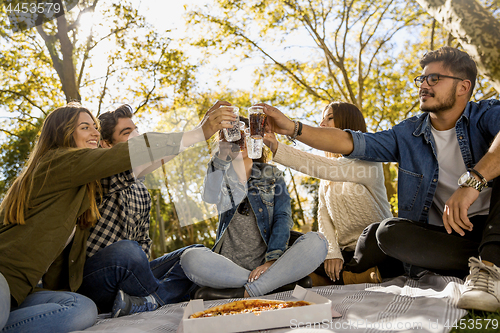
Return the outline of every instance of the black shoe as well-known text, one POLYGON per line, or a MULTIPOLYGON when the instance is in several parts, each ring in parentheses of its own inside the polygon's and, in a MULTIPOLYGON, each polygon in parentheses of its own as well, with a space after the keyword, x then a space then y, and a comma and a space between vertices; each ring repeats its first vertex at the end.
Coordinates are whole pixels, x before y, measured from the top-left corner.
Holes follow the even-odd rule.
POLYGON ((304 288, 310 288, 313 286, 311 277, 307 275, 303 278, 295 282, 291 283, 288 284, 278 288, 267 294, 277 293, 280 292, 289 291, 294 289, 296 285, 298 285, 304 288))
POLYGON ((112 310, 112 318, 119 317, 141 312, 149 311, 153 311, 158 308, 158 304, 156 300, 150 295, 145 297, 131 296, 125 293, 121 290, 119 290, 114 302, 112 310))
POLYGON ((313 284, 312 282, 312 278, 308 275, 298 281, 297 282, 298 285, 304 288, 312 288, 313 284))
POLYGON ((218 289, 207 287, 202 287, 195 291, 194 298, 195 299, 212 300, 223 299, 244 298, 245 287, 237 288, 218 289))

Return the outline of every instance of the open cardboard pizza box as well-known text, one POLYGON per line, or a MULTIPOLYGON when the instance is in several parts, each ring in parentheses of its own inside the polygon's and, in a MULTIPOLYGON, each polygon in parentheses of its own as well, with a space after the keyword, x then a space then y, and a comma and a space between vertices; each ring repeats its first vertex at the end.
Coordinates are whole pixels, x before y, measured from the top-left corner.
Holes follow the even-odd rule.
POLYGON ((183 333, 227 333, 249 331, 282 327, 297 327, 296 325, 306 325, 310 323, 330 322, 333 317, 338 317, 342 316, 332 309, 330 300, 311 291, 297 285, 292 295, 297 300, 302 300, 314 303, 312 305, 268 311, 264 311, 257 315, 252 313, 248 313, 204 318, 200 318, 188 319, 191 314, 206 310, 203 300, 194 300, 190 301, 185 309, 182 321, 183 333))

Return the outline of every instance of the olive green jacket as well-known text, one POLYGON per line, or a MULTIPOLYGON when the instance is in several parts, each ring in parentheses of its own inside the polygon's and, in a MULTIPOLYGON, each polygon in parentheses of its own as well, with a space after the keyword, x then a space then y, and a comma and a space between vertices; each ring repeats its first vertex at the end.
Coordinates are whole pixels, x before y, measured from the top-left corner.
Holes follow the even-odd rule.
MULTIPOLYGON (((183 133, 147 133, 115 146, 110 149, 59 149, 51 151, 44 156, 34 172, 34 181, 29 201, 29 207, 25 212, 25 225, 14 224, 0 225, 0 271, 7 280, 14 301, 20 305, 28 294, 36 291, 36 285, 43 276, 45 289, 77 291, 82 281, 85 258, 85 245, 88 235, 88 230, 81 230, 78 226, 70 246, 64 247, 75 227, 78 217, 91 206, 87 193, 86 184, 130 169, 135 166, 158 160, 163 157, 178 154, 183 133)), ((3 213, 0 213, 0 221, 3 221, 3 213)))

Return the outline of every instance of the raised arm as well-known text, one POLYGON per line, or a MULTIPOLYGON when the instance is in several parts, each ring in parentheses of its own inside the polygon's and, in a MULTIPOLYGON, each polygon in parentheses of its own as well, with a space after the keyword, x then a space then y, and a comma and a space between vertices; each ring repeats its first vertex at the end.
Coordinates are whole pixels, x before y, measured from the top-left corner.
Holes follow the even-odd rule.
MULTIPOLYGON (((382 176, 383 172, 380 164, 376 163, 353 159, 341 158, 329 158, 301 151, 297 149, 278 142, 274 152, 273 161, 289 167, 295 170, 306 174, 313 177, 336 182, 351 182, 361 184, 368 187, 372 186, 378 181, 377 178, 382 176)), ((273 135, 266 132, 266 137, 273 135)))
POLYGON ((207 172, 205 177, 202 192, 202 198, 205 202, 214 204, 218 204, 221 200, 223 194, 222 192, 222 188, 224 181, 224 176, 226 172, 230 166, 231 161, 221 160, 218 156, 214 156, 208 164, 207 168, 207 172))
MULTIPOLYGON (((351 134, 342 130, 336 128, 316 127, 312 127, 307 125, 303 125, 302 134, 296 138, 298 140, 314 148, 325 151, 347 155, 353 151, 354 147, 353 140, 351 134)), ((268 116, 267 121, 268 131, 290 136, 294 135, 295 126, 294 122, 287 117, 278 109, 264 103, 260 103, 256 105, 264 106, 264 111, 268 116)))
MULTIPOLYGON (((179 153, 187 149, 191 146, 197 143, 208 139, 221 129, 231 127, 229 121, 234 120, 235 116, 234 113, 223 107, 231 105, 230 103, 223 101, 217 101, 206 113, 198 125, 192 130, 183 133, 179 148, 179 153)), ((143 164, 134 164, 134 173, 137 177, 141 177, 155 170, 163 164, 173 159, 176 155, 171 155, 143 164)))

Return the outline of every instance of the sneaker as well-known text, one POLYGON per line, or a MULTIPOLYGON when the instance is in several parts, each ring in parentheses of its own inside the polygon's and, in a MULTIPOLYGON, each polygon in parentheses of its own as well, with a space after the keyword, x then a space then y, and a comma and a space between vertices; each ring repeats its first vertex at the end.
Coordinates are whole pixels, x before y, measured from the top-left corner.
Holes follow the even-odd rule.
POLYGON ((119 290, 114 302, 112 309, 112 317, 114 318, 129 315, 134 313, 138 313, 143 312, 156 310, 158 308, 158 304, 156 300, 151 295, 144 297, 131 296, 125 293, 121 290, 119 290))
POLYGON ((500 310, 500 268, 494 265, 490 267, 476 258, 472 257, 469 260, 470 274, 466 277, 465 288, 458 302, 458 307, 466 309, 471 309, 494 312, 500 310))

